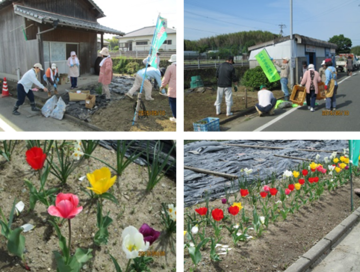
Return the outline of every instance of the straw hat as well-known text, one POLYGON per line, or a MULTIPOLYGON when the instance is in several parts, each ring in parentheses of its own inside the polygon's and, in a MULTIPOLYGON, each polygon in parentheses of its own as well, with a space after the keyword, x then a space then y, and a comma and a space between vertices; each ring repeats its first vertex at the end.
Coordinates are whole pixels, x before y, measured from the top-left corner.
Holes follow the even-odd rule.
POLYGON ((172 62, 176 62, 176 54, 172 54, 174 55, 171 55, 171 58, 167 61, 172 62))
POLYGON ((35 63, 33 67, 36 68, 34 67, 41 69, 39 70, 43 70, 42 65, 40 63, 36 63, 36 65, 35 63))
POLYGON ((106 47, 102 48, 102 50, 100 52, 101 55, 104 55, 109 56, 110 55, 109 51, 107 47, 106 47))

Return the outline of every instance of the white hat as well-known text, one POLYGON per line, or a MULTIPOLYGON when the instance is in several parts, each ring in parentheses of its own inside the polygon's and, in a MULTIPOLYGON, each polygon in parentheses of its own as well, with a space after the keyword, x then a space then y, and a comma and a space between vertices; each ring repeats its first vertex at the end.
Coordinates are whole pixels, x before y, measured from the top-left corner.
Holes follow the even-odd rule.
POLYGON ((42 65, 40 63, 36 63, 36 65, 35 63, 33 67, 35 68, 36 67, 40 69, 41 70, 43 70, 42 65))
POLYGON ((57 67, 58 66, 54 63, 52 63, 51 68, 52 69, 56 69, 57 67))
POLYGON ((104 55, 109 56, 110 55, 109 51, 107 47, 106 47, 102 48, 102 50, 100 52, 101 55, 104 55))
POLYGON ((75 51, 71 51, 71 55, 70 53, 71 56, 76 56, 76 52, 75 51))
POLYGON ((314 65, 313 64, 309 64, 308 66, 308 70, 314 70, 314 65))
POLYGON ((321 64, 322 66, 325 65, 325 60, 323 60, 321 64))
POLYGON ((171 58, 167 61, 172 62, 176 62, 176 54, 172 54, 174 55, 171 55, 171 58))
POLYGON ((289 58, 285 57, 281 59, 288 61, 289 61, 289 58))

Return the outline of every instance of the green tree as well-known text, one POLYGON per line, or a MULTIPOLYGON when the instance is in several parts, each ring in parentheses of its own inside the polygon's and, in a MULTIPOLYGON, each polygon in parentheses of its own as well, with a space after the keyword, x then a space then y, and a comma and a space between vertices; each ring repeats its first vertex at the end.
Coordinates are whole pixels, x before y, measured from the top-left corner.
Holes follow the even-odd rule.
POLYGON ((116 46, 119 46, 119 40, 114 37, 110 38, 112 39, 108 39, 109 43, 109 48, 110 50, 114 50, 115 45, 116 46))
POLYGON ((360 56, 360 46, 356 46, 351 48, 351 53, 352 53, 357 56, 360 56))
POLYGON ((343 33, 339 35, 334 35, 331 39, 330 37, 329 42, 336 44, 338 46, 336 50, 336 54, 343 53, 349 53, 352 45, 352 43, 351 39, 344 37, 343 33))

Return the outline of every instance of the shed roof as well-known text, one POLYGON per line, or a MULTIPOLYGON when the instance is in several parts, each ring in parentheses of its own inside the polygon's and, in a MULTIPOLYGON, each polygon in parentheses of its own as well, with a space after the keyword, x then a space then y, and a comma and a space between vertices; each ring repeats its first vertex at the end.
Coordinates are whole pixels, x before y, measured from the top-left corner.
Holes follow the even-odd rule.
POLYGON ((62 26, 66 26, 88 30, 118 35, 123 35, 126 33, 111 28, 100 25, 99 23, 85 20, 59 14, 45 11, 28 7, 23 6, 18 4, 14 4, 14 10, 15 14, 19 15, 39 23, 52 23, 58 20, 58 25, 62 26))
MULTIPOLYGON (((298 44, 311 45, 319 47, 323 47, 336 49, 337 45, 336 44, 320 40, 297 34, 293 34, 295 40, 298 44)), ((255 50, 261 48, 268 46, 277 44, 286 41, 290 40, 290 36, 285 36, 287 37, 282 37, 269 41, 263 43, 257 44, 248 48, 249 51, 255 50)))

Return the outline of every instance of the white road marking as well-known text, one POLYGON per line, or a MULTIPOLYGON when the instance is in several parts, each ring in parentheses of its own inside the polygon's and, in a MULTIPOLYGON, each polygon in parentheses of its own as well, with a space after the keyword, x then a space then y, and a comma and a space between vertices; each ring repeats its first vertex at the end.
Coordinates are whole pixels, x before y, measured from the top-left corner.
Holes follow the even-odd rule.
MULTIPOLYGON (((296 107, 298 108, 294 108, 286 112, 274 119, 260 127, 254 130, 255 131, 261 131, 265 129, 278 121, 282 119, 299 108, 301 107, 296 107)), ((351 77, 350 75, 339 82, 337 83, 340 84, 346 80, 351 77)), ((358 72, 355 73, 353 73, 352 77, 353 76, 357 74, 358 72)))
POLYGON ((2 116, 0 114, 0 129, 1 127, 4 131, 5 132, 16 132, 16 130, 4 121, 2 116))

